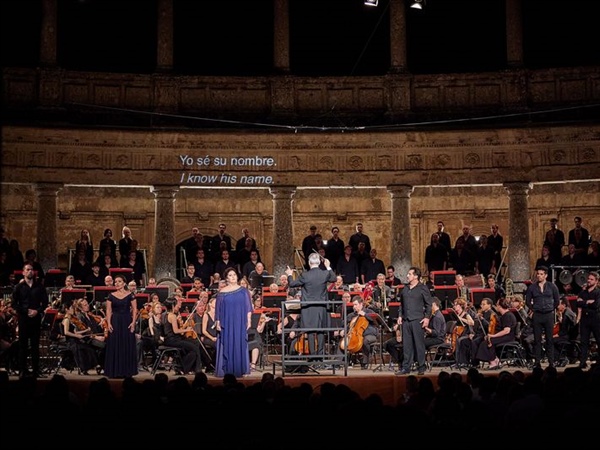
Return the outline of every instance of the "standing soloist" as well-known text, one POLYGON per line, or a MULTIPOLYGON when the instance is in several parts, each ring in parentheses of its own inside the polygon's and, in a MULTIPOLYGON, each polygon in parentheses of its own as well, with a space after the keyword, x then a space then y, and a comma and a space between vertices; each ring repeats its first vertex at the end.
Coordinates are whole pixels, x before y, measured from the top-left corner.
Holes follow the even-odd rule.
POLYGON ((230 267, 225 270, 223 274, 227 282, 226 286, 220 289, 216 297, 215 312, 215 326, 218 333, 216 344, 216 353, 215 374, 218 378, 228 374, 240 377, 250 373, 250 365, 248 343, 248 330, 251 326, 252 304, 249 290, 239 285, 239 276, 235 268, 230 267))
POLYGON ((415 361, 418 366, 418 375, 424 375, 426 367, 426 360, 425 333, 424 329, 428 327, 432 309, 432 297, 428 287, 420 282, 421 270, 415 267, 411 267, 406 274, 407 283, 402 290, 400 296, 401 309, 398 322, 402 327, 402 331, 404 358, 402 364, 402 369, 395 374, 401 375, 410 374, 411 367, 415 361))
POLYGON ((18 323, 19 331, 18 335, 19 349, 19 357, 18 361, 20 377, 24 377, 29 375, 27 362, 29 351, 31 352, 31 368, 33 377, 42 377, 39 366, 40 358, 40 351, 39 347, 41 331, 41 323, 44 312, 48 305, 48 299, 46 291, 42 283, 34 279, 34 270, 32 264, 26 262, 23 268, 23 281, 16 285, 13 292, 13 301, 12 305, 18 315, 18 323))

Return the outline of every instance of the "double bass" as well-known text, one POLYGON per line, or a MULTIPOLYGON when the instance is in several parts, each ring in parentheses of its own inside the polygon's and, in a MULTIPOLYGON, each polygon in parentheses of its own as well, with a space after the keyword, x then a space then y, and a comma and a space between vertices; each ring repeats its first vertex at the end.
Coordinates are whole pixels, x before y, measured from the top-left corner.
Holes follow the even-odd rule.
POLYGON ((346 334, 345 338, 340 341, 340 349, 351 353, 355 353, 361 350, 363 346, 363 335, 368 326, 368 318, 358 315, 352 319, 349 325, 347 334, 346 334))

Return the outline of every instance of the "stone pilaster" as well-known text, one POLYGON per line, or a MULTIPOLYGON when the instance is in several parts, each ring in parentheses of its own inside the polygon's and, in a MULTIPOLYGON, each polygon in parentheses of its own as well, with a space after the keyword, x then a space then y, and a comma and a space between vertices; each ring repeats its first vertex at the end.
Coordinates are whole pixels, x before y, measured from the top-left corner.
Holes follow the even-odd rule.
POLYGON ((58 264, 57 253, 57 195, 64 185, 57 183, 39 183, 35 185, 35 192, 38 201, 37 224, 37 243, 36 248, 37 258, 45 272, 49 269, 56 268, 58 264))
POLYGON ((175 232, 175 222, 174 207, 175 197, 179 189, 177 186, 153 186, 151 189, 155 196, 155 209, 154 240, 155 244, 154 253, 154 273, 147 276, 154 275, 157 280, 175 277, 176 273, 175 232))
POLYGON ((507 66, 514 68, 518 68, 523 66, 523 37, 522 14, 522 0, 505 0, 506 16, 506 34, 507 66))
POLYGON ((405 281, 405 276, 409 268, 413 265, 412 256, 411 223, 410 196, 415 187, 407 185, 391 185, 386 187, 390 194, 391 200, 391 233, 392 238, 391 247, 391 264, 395 267, 396 272, 403 282, 405 281))
POLYGON ((407 72, 407 56, 406 33, 406 9, 404 0, 390 0, 390 59, 391 63, 390 72, 395 73, 407 72))
POLYGON ((532 183, 524 182, 506 182, 503 185, 508 193, 509 199, 509 238, 507 246, 508 260, 508 267, 507 276, 515 282, 515 292, 519 292, 526 286, 522 283, 518 283, 530 279, 531 269, 530 264, 528 210, 528 194, 532 187, 532 183))
POLYGON ((274 49, 273 62, 275 71, 281 73, 289 73, 290 69, 289 40, 290 42, 289 31, 289 0, 274 0, 274 49))
POLYGON ((280 186, 270 188, 270 192, 273 197, 273 269, 269 272, 277 277, 284 273, 287 266, 293 267, 294 256, 293 233, 293 212, 292 207, 293 201, 293 197, 296 191, 296 186, 280 186))
POLYGON ((57 0, 42 0, 42 17, 40 43, 40 65, 43 67, 52 67, 57 65, 57 0))
POLYGON ((158 9, 157 19, 157 71, 162 72, 170 72, 173 68, 174 36, 174 23, 173 0, 159 0, 157 5, 158 9))

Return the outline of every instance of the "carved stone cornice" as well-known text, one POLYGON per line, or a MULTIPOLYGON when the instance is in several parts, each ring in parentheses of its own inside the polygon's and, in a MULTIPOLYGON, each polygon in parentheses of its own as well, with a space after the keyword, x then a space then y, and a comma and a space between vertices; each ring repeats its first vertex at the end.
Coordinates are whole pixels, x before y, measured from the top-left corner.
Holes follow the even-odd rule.
POLYGON ((414 186, 484 184, 501 184, 505 181, 544 182, 600 179, 600 125, 563 126, 503 129, 368 133, 308 133, 304 134, 240 132, 156 131, 37 128, 9 126, 3 128, 1 164, 3 181, 19 183, 44 182, 98 185, 167 185, 191 187, 216 186, 226 187, 325 186, 373 186, 406 185, 414 186))

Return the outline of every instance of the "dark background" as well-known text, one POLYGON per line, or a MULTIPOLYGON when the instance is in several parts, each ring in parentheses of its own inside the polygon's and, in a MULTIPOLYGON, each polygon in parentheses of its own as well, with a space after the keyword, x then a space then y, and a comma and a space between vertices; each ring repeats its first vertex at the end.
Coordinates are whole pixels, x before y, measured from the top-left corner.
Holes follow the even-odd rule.
MULTIPOLYGON (((174 73, 210 75, 268 75, 273 73, 273 8, 271 0, 174 0, 174 73)), ((380 0, 378 7, 365 6, 362 0, 290 0, 290 62, 292 75, 327 76, 383 75, 389 70, 389 0, 380 0)), ((59 0, 58 17, 58 64, 66 69, 142 73, 153 73, 156 68, 156 0, 59 0)), ((502 70, 506 68, 505 0, 429 0, 422 11, 406 7, 407 27, 408 70, 416 74, 502 70)), ((586 0, 523 0, 524 60, 526 68, 597 65, 600 61, 597 2, 586 0)), ((0 3, 2 66, 38 66, 41 15, 41 0, 4 0, 0 3)))

